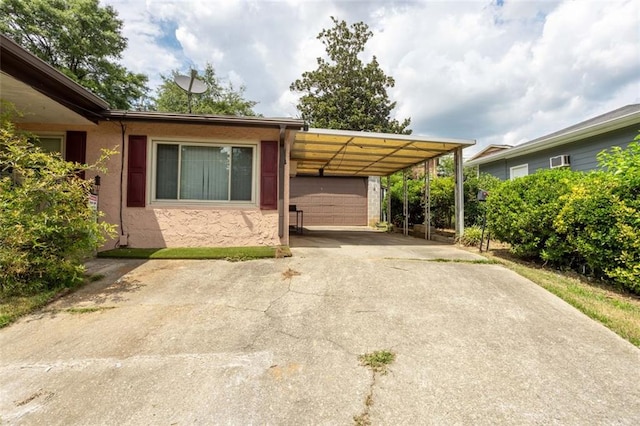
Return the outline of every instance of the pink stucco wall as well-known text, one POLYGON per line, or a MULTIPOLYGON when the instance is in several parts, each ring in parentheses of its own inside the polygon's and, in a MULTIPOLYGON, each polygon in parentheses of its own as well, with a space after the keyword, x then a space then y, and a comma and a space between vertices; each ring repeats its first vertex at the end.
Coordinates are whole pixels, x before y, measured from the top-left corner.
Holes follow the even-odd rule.
MULTIPOLYGON (((127 236, 128 246, 144 248, 213 246, 247 246, 288 244, 288 214, 284 215, 285 225, 283 238, 278 237, 278 211, 261 211, 259 207, 260 191, 259 185, 260 165, 258 149, 256 177, 256 203, 249 205, 163 205, 150 203, 151 141, 155 138, 173 138, 177 140, 256 143, 265 140, 279 140, 279 130, 250 128, 195 125, 125 122, 125 141, 131 135, 146 135, 148 139, 147 166, 147 202, 145 208, 130 208, 126 206, 127 161, 122 172, 122 192, 120 188, 122 152, 122 128, 119 122, 101 122, 97 125, 77 126, 26 124, 21 127, 34 132, 64 132, 70 130, 87 131, 87 162, 92 163, 98 159, 102 148, 116 149, 118 153, 110 157, 106 165, 109 173, 99 172, 101 179, 99 208, 105 215, 102 220, 117 225, 118 233, 127 236), (122 203, 122 229, 120 229, 120 211, 122 203)), ((288 161, 285 170, 285 212, 288 207, 288 161)), ((115 248, 120 238, 116 238, 108 241, 101 249, 115 248)), ((286 137, 287 144, 292 143, 293 132, 287 132, 286 137)), ((92 178, 97 173, 88 173, 86 178, 92 178)))

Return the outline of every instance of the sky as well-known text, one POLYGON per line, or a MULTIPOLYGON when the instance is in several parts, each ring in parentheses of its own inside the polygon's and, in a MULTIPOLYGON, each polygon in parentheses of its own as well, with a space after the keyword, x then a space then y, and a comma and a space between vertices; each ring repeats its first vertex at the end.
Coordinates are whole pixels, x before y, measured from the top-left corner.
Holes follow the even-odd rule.
POLYGON ((395 87, 388 89, 389 97, 398 103, 391 118, 403 119, 410 116, 413 134, 448 138, 476 139, 477 145, 464 155, 470 155, 491 144, 519 144, 629 104, 640 103, 640 0, 513 1, 501 0, 436 1, 344 0, 101 0, 101 4, 113 6, 124 23, 123 34, 129 41, 121 62, 132 71, 147 74, 153 93, 161 81, 160 75, 170 76, 173 70, 202 69, 211 62, 222 81, 246 88, 245 98, 258 102, 254 110, 267 117, 300 117, 295 105, 299 95, 290 91, 288 86, 305 72, 316 68, 318 57, 326 55, 317 34, 332 25, 331 16, 351 23, 362 21, 374 32, 360 58, 367 63, 375 55, 384 72, 395 79, 395 87))

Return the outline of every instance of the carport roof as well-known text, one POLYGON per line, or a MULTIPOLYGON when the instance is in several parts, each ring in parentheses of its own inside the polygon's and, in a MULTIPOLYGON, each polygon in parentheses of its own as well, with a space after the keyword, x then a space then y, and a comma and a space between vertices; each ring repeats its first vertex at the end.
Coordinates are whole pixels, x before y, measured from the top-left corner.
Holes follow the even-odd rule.
POLYGON ((475 145, 475 140, 432 137, 423 136, 322 129, 310 129, 297 132, 290 156, 291 160, 296 162, 296 171, 297 175, 352 176, 385 176, 453 151, 457 148, 475 145))

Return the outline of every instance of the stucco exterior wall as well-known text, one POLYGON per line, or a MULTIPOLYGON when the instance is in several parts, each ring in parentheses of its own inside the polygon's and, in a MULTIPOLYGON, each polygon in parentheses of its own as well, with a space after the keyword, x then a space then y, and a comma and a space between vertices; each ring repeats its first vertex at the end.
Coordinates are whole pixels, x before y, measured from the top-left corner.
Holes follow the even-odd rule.
MULTIPOLYGON (((75 126, 29 124, 20 126, 35 133, 48 132, 63 133, 70 130, 87 131, 87 163, 93 163, 99 158, 102 148, 116 149, 118 153, 111 156, 106 164, 109 173, 101 173, 101 184, 99 198, 99 209, 106 215, 101 219, 117 226, 118 236, 124 235, 129 247, 151 248, 170 247, 279 245, 288 243, 287 227, 282 238, 278 236, 278 210, 266 211, 259 209, 260 191, 260 141, 279 141, 279 129, 268 129, 203 125, 169 124, 124 122, 124 141, 128 140, 129 135, 144 135, 148 136, 146 202, 146 207, 131 208, 126 206, 127 176, 126 148, 123 162, 122 128, 120 123, 104 121, 97 125, 75 126), (255 202, 249 205, 163 205, 151 203, 150 191, 151 173, 151 141, 155 138, 172 138, 176 140, 256 143, 257 157, 255 173, 255 202)), ((118 245, 120 237, 108 241, 100 250, 113 248, 118 245)), ((97 172, 88 172, 86 178, 93 178, 97 172)), ((285 180, 285 197, 288 188, 285 180)), ((283 204, 288 205, 288 197, 283 204)))

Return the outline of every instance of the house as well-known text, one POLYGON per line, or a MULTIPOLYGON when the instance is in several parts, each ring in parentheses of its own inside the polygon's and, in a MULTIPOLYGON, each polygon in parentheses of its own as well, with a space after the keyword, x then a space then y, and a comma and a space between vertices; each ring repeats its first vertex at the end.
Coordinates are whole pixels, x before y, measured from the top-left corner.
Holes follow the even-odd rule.
POLYGON ((491 174, 503 180, 524 176, 539 170, 565 166, 576 171, 587 171, 597 169, 597 154, 614 146, 624 148, 637 136, 640 129, 640 104, 631 104, 547 135, 513 147, 503 146, 491 146, 477 154, 465 163, 470 166, 478 165, 479 173, 491 174))
MULTIPOLYGON (((98 207, 104 214, 103 220, 117 225, 119 237, 107 242, 102 249, 124 246, 145 248, 211 246, 252 246, 289 244, 289 223, 296 220, 296 212, 291 217, 290 206, 299 200, 297 193, 293 194, 294 203, 290 202, 291 182, 296 179, 313 178, 312 191, 319 188, 331 195, 297 205, 294 210, 303 210, 305 223, 313 217, 313 207, 347 219, 336 218, 338 224, 349 224, 349 215, 358 217, 358 224, 366 225, 369 215, 369 200, 370 176, 384 176, 451 152, 461 161, 463 147, 471 145, 476 141, 308 128, 302 120, 286 118, 243 117, 111 110, 107 103, 4 36, 0 34, 0 92, 2 100, 11 101, 24 115, 15 122, 19 128, 37 135, 44 149, 61 152, 67 160, 83 163, 96 162, 103 148, 115 149, 118 153, 110 157, 106 166, 109 172, 100 179, 98 207), (352 200, 335 209, 334 200, 340 197, 352 200), (367 217, 362 221, 362 199, 366 199, 367 217)), ((459 199, 458 212, 461 218, 463 206, 459 199)), ((87 178, 93 179, 95 174, 87 173, 87 178)))

